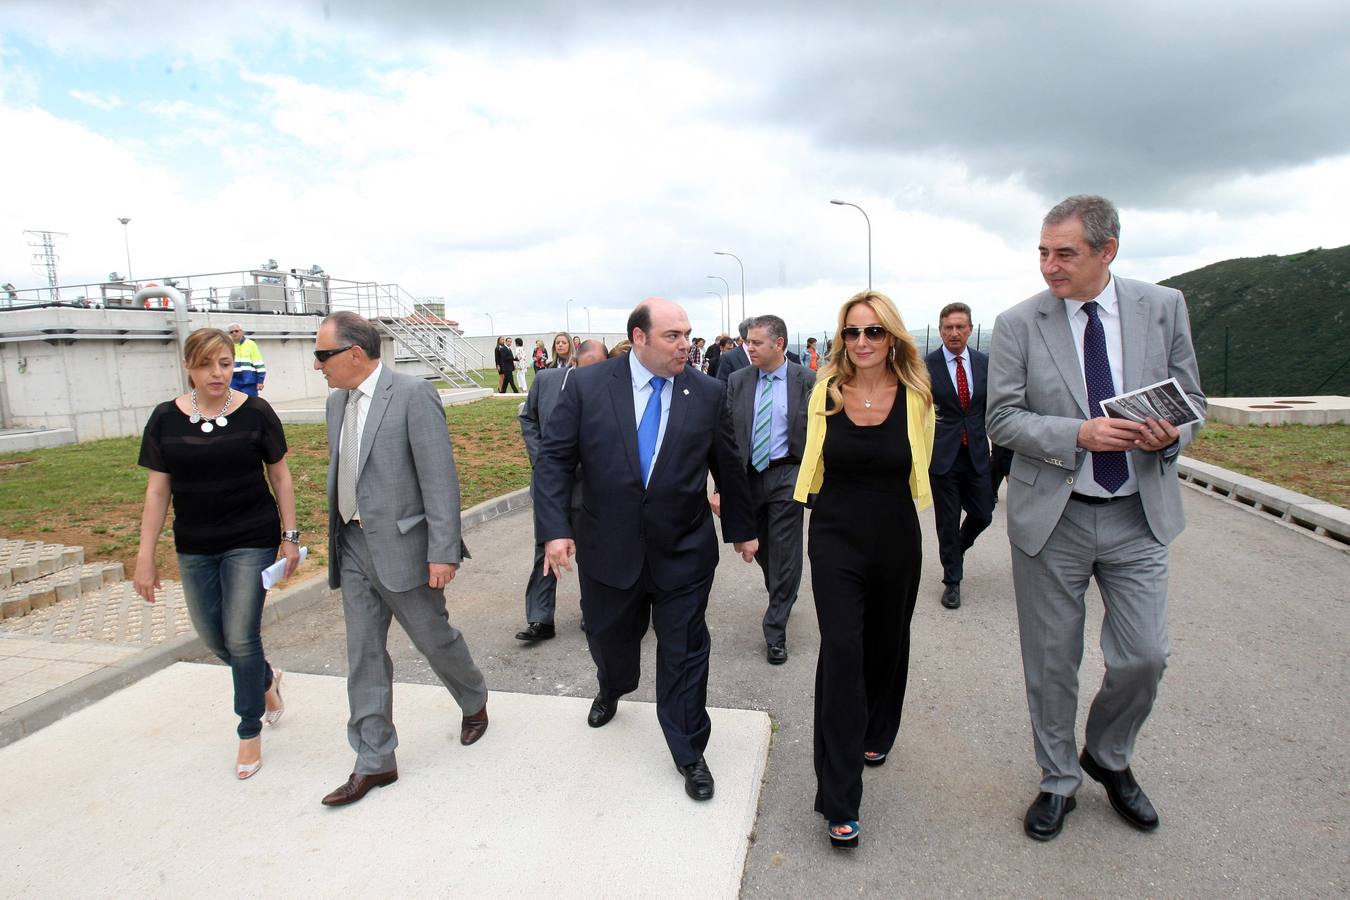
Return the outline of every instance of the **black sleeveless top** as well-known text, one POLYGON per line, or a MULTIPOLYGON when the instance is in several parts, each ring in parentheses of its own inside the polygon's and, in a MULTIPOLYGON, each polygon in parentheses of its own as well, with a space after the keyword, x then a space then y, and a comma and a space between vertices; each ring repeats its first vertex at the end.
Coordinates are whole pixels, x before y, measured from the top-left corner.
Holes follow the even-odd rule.
POLYGON ((145 427, 138 465, 169 474, 174 516, 173 526, 176 551, 187 554, 215 554, 238 548, 278 547, 281 527, 278 509, 265 478, 264 465, 279 462, 288 452, 283 427, 273 409, 264 400, 252 397, 228 415, 228 426, 204 433, 170 400, 157 405, 145 427))
POLYGON ((859 490, 911 498, 909 482, 913 461, 907 426, 907 393, 904 385, 898 385, 891 411, 880 424, 873 426, 859 426, 851 420, 844 409, 827 417, 823 452, 825 475, 821 493, 834 490, 859 490))

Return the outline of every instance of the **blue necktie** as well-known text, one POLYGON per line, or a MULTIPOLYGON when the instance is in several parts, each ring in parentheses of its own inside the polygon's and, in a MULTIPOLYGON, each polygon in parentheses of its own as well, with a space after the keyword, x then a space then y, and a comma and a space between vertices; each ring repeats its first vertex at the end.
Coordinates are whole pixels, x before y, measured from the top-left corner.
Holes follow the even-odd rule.
MULTIPOLYGON (((1096 301, 1091 301, 1082 306, 1089 318, 1084 337, 1083 356, 1090 415, 1095 418, 1103 415, 1101 401, 1116 395, 1107 353, 1104 330, 1098 315, 1098 305, 1096 301)), ((1125 451, 1093 451, 1092 456, 1094 480, 1105 489, 1113 493, 1120 488, 1128 478, 1128 467, 1125 451)))
POLYGON ((661 395, 665 382, 664 378, 653 376, 649 382, 652 390, 637 431, 639 459, 644 485, 648 483, 652 463, 656 450, 657 438, 659 433, 661 413, 661 395))

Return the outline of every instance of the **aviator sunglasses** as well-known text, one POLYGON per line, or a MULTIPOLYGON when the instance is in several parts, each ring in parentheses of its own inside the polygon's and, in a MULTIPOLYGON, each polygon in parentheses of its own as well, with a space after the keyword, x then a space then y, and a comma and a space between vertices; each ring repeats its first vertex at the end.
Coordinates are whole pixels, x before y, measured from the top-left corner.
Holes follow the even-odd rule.
POLYGON ((878 341, 888 333, 884 327, 879 325, 870 325, 863 327, 852 326, 841 329, 841 334, 845 342, 852 343, 857 341, 864 334, 870 342, 878 341))
POLYGON ((318 362, 323 363, 335 356, 353 348, 356 345, 348 345, 332 349, 314 350, 313 353, 315 358, 318 362))

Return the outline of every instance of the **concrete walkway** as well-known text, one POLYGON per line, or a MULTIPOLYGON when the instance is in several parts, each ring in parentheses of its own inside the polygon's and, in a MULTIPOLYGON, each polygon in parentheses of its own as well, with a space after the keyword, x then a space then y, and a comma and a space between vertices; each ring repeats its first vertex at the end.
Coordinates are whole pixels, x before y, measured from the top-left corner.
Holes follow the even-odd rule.
MULTIPOLYGON (((922 515, 926 553, 903 732, 888 765, 866 773, 863 849, 852 855, 831 851, 812 807, 811 712, 817 630, 808 579, 789 631, 790 661, 777 669, 765 664, 759 626, 764 600, 757 569, 724 552, 708 613, 713 639, 711 707, 768 712, 774 732, 739 894, 746 897, 865 895, 892 896, 1345 896, 1350 890, 1350 794, 1344 772, 1350 725, 1346 688, 1350 667, 1350 555, 1345 547, 1195 489, 1185 491, 1189 528, 1173 546, 1170 618, 1173 654, 1155 711, 1139 742, 1135 771, 1158 807, 1164 825, 1152 835, 1130 830, 1110 809, 1099 786, 1086 784, 1061 838, 1044 846, 1025 839, 1019 822, 1040 777, 1031 753, 1002 514, 969 555, 961 610, 943 610, 930 514, 922 515)), ((754 800, 742 768, 756 746, 717 712, 709 755, 719 794, 708 806, 687 801, 645 705, 625 701, 615 722, 598 732, 579 724, 596 683, 579 625, 575 576, 560 590, 559 638, 527 648, 511 637, 523 623, 523 590, 532 548, 530 516, 517 511, 477 527, 466 536, 474 556, 448 591, 451 620, 462 628, 497 697, 486 749, 501 809, 487 819, 540 819, 539 868, 512 871, 509 856, 473 854, 476 866, 501 866, 513 894, 679 896, 696 883, 703 896, 730 896, 735 888, 697 881, 706 867, 687 842, 709 835, 734 847, 745 831, 725 810, 754 800), (621 811, 634 839, 588 857, 595 822, 570 802, 577 782, 599 777, 598 810, 621 811), (672 864, 695 881, 652 877, 636 892, 626 875, 672 864), (658 829, 671 809, 692 814, 675 842, 658 829), (637 789, 627 779, 652 776, 637 789)), ((178 851, 210 860, 238 845, 219 835, 230 804, 276 790, 247 809, 277 837, 251 870, 250 892, 286 894, 286 860, 364 834, 361 827, 330 828, 317 799, 350 771, 342 704, 329 679, 296 679, 286 721, 266 738, 266 763, 256 782, 234 785, 229 772, 233 743, 227 679, 183 685, 193 718, 182 752, 164 754, 151 712, 118 714, 119 694, 0 752, 8 770, 49 788, 6 804, 0 846, 34 846, 30 834, 63 845, 37 856, 7 854, 0 894, 26 883, 84 896, 117 893, 116 883, 30 869, 75 853, 43 815, 45 803, 65 812, 56 821, 69 830, 104 791, 150 791, 165 804, 155 813, 176 827, 178 851), (95 723, 129 718, 127 761, 106 765, 107 739, 95 723)), ((446 831, 480 776, 458 767, 469 756, 445 737, 458 719, 439 687, 425 695, 436 711, 423 716, 415 685, 435 685, 434 675, 396 627, 389 639, 400 692, 403 781, 350 811, 365 817, 398 802, 398 819, 378 853, 399 855, 401 840, 426 848, 411 865, 434 870, 483 840, 475 831, 446 831)), ((292 674, 343 675, 346 666, 340 605, 331 597, 268 625, 263 635, 270 659, 292 674)), ((1100 679, 1100 601, 1092 594, 1083 673, 1084 706, 1100 679)), ((98 839, 133 846, 143 820, 100 802, 94 812, 114 829, 98 839)), ((637 701, 652 701, 652 640, 649 635, 637 701)), ((220 857, 219 873, 237 871, 236 854, 220 857)), ((238 893, 227 877, 204 894, 238 893)), ((137 882, 146 894, 178 893, 148 882, 137 882)))

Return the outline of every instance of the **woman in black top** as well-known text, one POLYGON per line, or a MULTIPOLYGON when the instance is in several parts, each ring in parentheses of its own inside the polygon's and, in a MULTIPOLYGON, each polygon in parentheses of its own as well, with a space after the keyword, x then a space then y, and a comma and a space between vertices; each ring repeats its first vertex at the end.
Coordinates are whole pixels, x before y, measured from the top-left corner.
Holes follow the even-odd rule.
POLYGON ((928 371, 890 298, 870 290, 852 297, 840 311, 836 342, 844 347, 821 371, 808 405, 808 435, 794 496, 802 502, 815 493, 808 533, 808 553, 821 642, 815 682, 814 759, 818 785, 814 808, 826 819, 831 844, 848 849, 859 846, 863 767, 883 765, 898 735, 907 681, 911 622, 920 578, 921 542, 917 511, 931 504, 928 470, 934 424, 928 371))
POLYGON ((139 463, 150 470, 134 577, 135 590, 151 604, 160 585, 154 552, 172 499, 174 511, 174 534, 184 598, 195 628, 207 647, 232 668, 235 709, 240 718, 236 775, 243 780, 260 767, 262 721, 275 725, 284 710, 279 687, 282 673, 266 663, 259 634, 264 597, 260 571, 284 555, 288 577, 299 563, 294 495, 282 425, 267 401, 230 390, 234 363, 233 342, 224 331, 208 328, 194 331, 185 342, 185 361, 191 392, 157 405, 145 427, 139 463))

